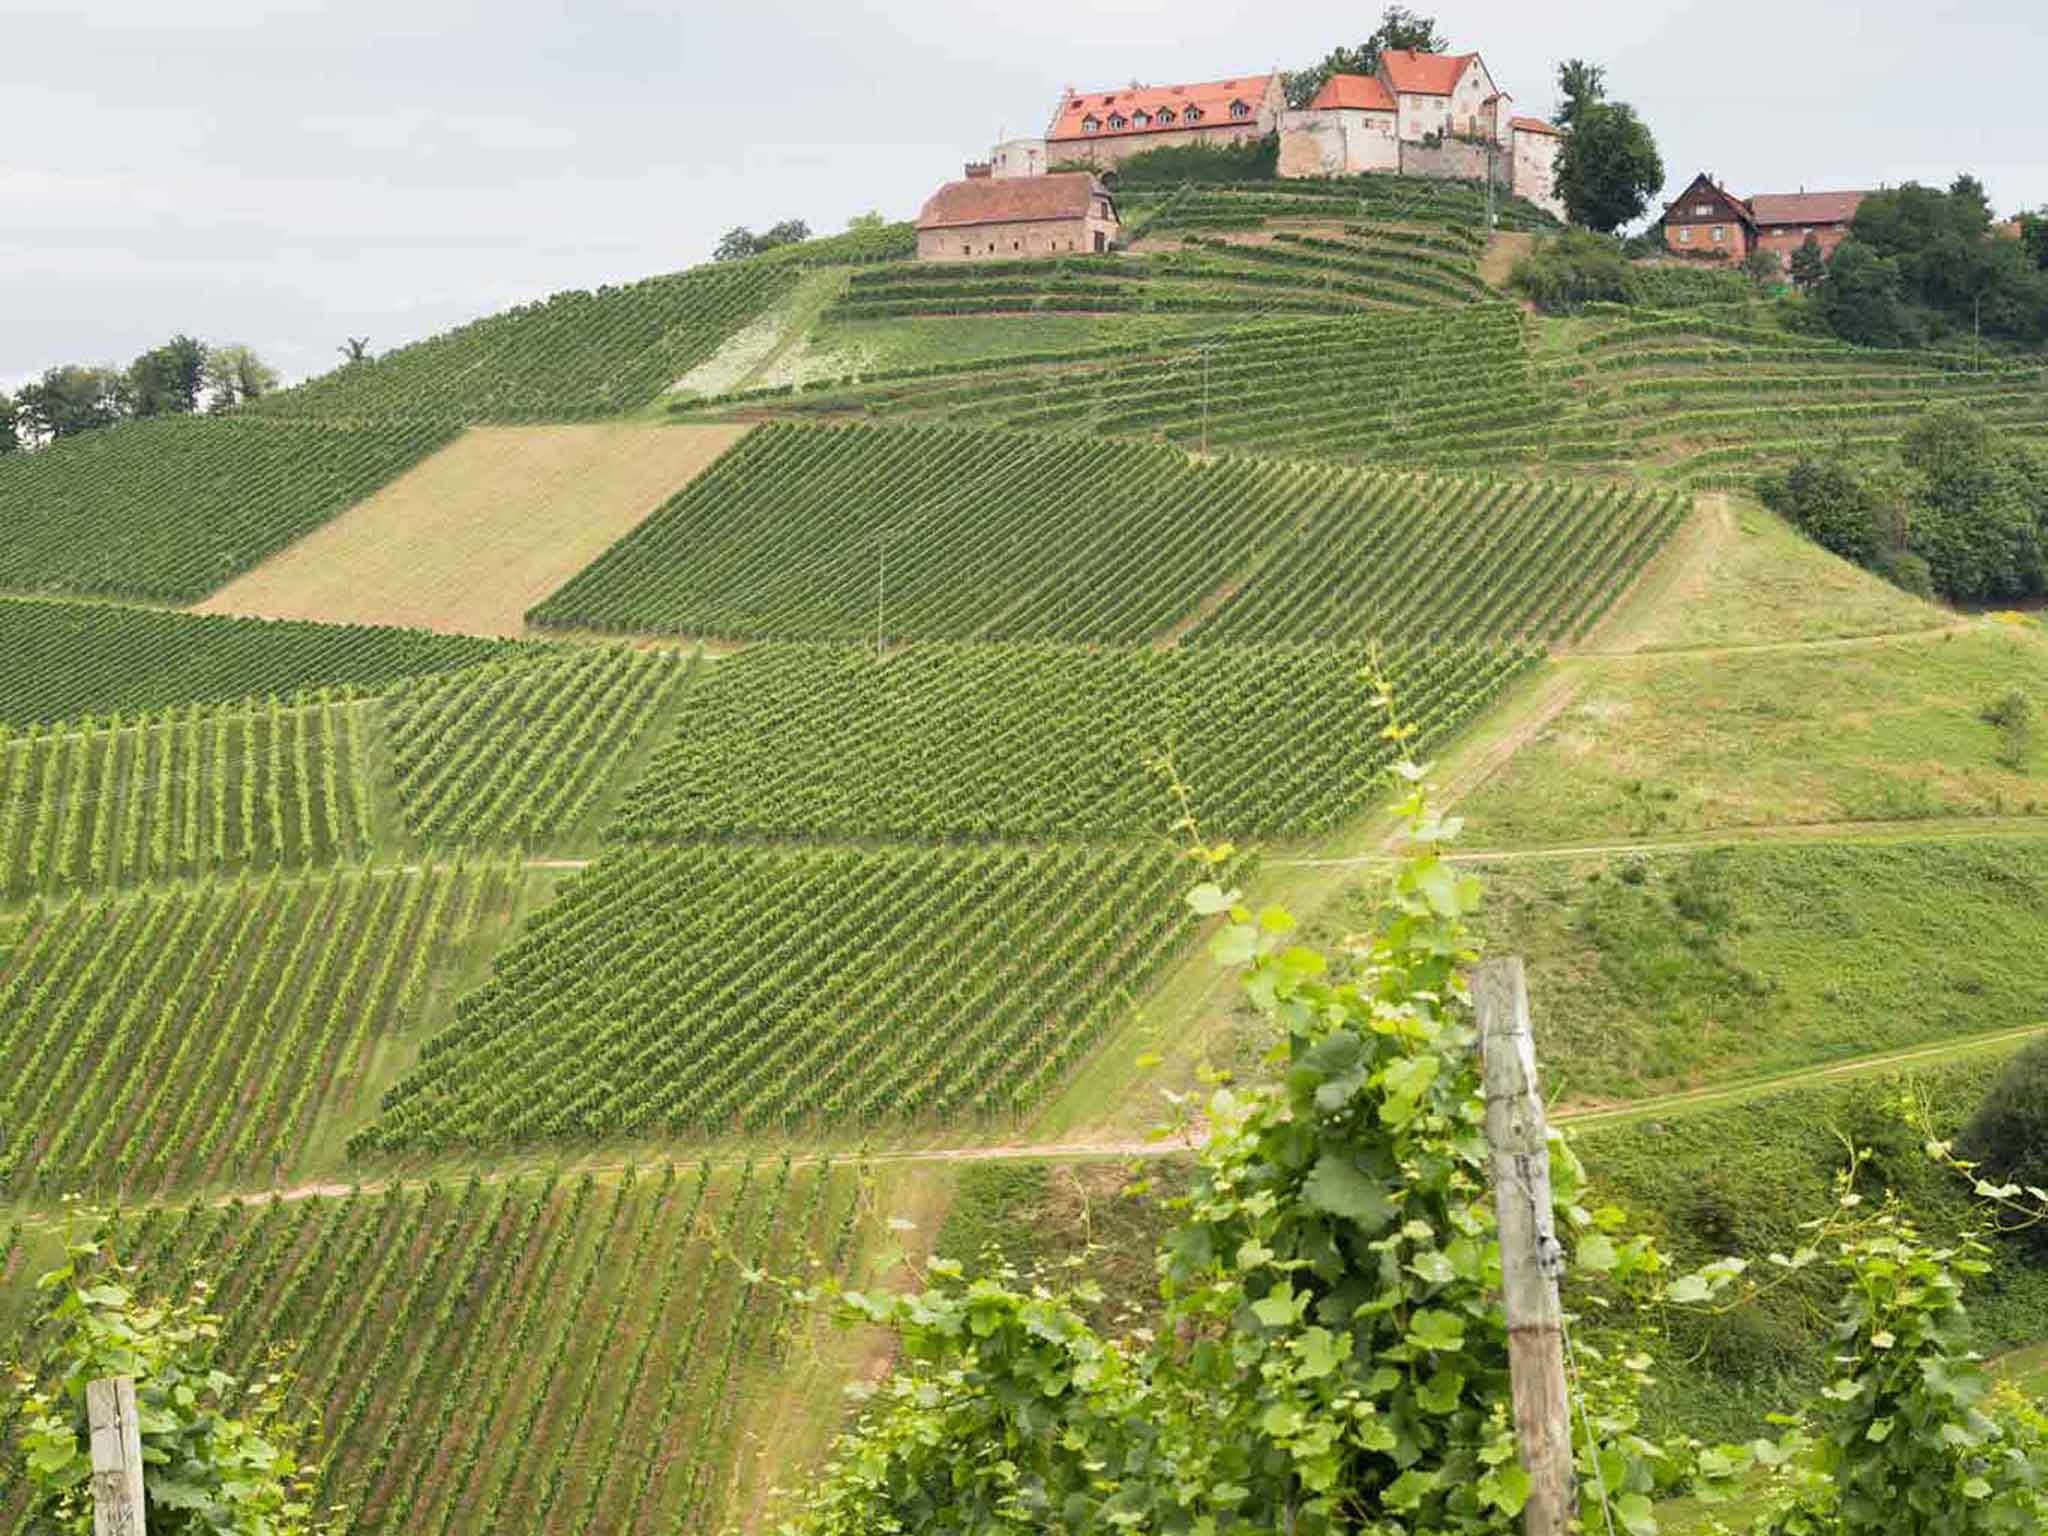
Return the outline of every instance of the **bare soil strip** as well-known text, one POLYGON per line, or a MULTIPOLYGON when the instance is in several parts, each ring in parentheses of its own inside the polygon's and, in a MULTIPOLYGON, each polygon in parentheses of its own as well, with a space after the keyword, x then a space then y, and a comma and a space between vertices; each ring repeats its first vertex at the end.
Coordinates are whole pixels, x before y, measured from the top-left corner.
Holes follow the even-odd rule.
POLYGON ((602 425, 473 428, 405 475, 227 586, 199 606, 198 611, 347 623, 406 625, 453 633, 514 637, 525 632, 524 614, 650 515, 742 436, 745 427, 602 425))

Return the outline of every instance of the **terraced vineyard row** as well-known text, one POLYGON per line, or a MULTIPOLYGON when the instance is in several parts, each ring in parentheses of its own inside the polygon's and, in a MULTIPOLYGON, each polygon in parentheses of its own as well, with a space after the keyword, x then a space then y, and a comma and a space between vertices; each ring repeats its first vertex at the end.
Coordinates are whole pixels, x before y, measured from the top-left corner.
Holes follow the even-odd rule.
POLYGON ((306 704, 286 707, 277 702, 171 708, 93 728, 61 726, 12 734, 0 726, 0 895, 18 896, 73 885, 100 886, 205 872, 244 864, 300 864, 362 854, 371 846, 373 805, 364 705, 323 691, 306 704))
POLYGON ((793 289, 802 272, 795 264, 744 262, 553 296, 545 301, 523 305, 360 364, 350 365, 264 400, 258 409, 265 415, 379 420, 421 417, 452 422, 562 420, 619 414, 645 404, 793 289))
POLYGON ((1133 642, 1158 637, 1193 619, 1204 599, 1227 601, 1252 559, 1313 560, 1288 548, 1305 540, 1357 545, 1386 559, 1391 573, 1422 559, 1441 580, 1411 585, 1416 601, 1362 606, 1346 632, 1332 636, 1329 617, 1253 602, 1249 619, 1230 620, 1232 638, 1273 642, 1375 636, 1406 645, 1449 633, 1468 640, 1546 639, 1576 631, 1656 543, 1630 543, 1646 507, 1590 487, 1540 495, 1522 483, 1390 477, 1245 458, 1198 464, 1168 449, 1032 434, 920 428, 762 428, 529 615, 537 623, 582 628, 779 639, 913 638, 1133 642), (1503 559, 1531 548, 1612 554, 1606 564, 1549 566, 1508 579, 1503 559), (1446 563, 1445 537, 1469 560, 1446 563))
POLYGON ((1148 850, 782 850, 757 847, 652 848, 613 853, 572 881, 495 962, 492 981, 458 1005, 456 1023, 424 1046, 418 1067, 385 1095, 383 1115, 350 1141, 356 1153, 423 1152, 619 1135, 944 1120, 1027 1108, 1063 1080, 1194 928, 1180 897, 1188 884, 1186 860, 1158 845, 1148 850))
POLYGON ((532 840, 569 829, 580 823, 630 747, 642 736, 687 669, 675 654, 593 646, 563 654, 514 659, 407 683, 386 698, 384 714, 401 803, 411 832, 430 843, 451 845, 507 839, 532 840))
POLYGON ((34 914, 16 939, 0 984, 0 1190, 9 1196, 76 1190, 132 1195, 236 1179, 278 1182, 298 1166, 316 1140, 371 1106, 364 1090, 373 1062, 391 1036, 420 1024, 423 1000, 453 949, 509 913, 521 877, 515 866, 493 865, 458 869, 385 869, 173 884, 97 900, 78 896, 34 914))
MULTIPOLYGON (((1039 646, 916 646, 881 663, 865 648, 770 644, 717 663, 684 696, 675 737, 626 799, 608 836, 628 840, 731 838, 1132 839, 1165 834, 1177 813, 1165 783, 1147 765, 1168 750, 1210 836, 1275 837, 1321 832, 1358 813, 1382 791, 1390 753, 1363 672, 1366 648, 1238 648, 1197 651, 1095 650, 1039 646)), ((1535 653, 1460 647, 1417 651, 1388 664, 1426 748, 1483 708, 1535 653)))
MULTIPOLYGON (((852 1171, 780 1165, 718 1171, 661 1166, 607 1181, 542 1179, 143 1212, 121 1221, 112 1246, 166 1294, 197 1278, 218 1279, 211 1301, 227 1322, 216 1357, 227 1369, 254 1374, 274 1348, 295 1378, 291 1406, 318 1427, 327 1455, 317 1470, 319 1504, 347 1509, 335 1535, 609 1531, 624 1536, 672 1536, 720 1527, 754 1377, 783 1358, 788 1307, 781 1292, 753 1281, 752 1273, 845 1272, 864 1239, 852 1171)), ((0 1532, 26 1536, 21 1509, 0 1490, 0 1532)))
POLYGON ((201 598, 403 472, 451 439, 453 427, 422 421, 340 424, 270 421, 240 415, 155 418, 61 440, 42 451, 0 456, 0 588, 182 602, 201 598))
POLYGON ((1189 638, 1196 645, 1275 639, 1327 643, 1425 634, 1440 641, 1469 642, 1515 637, 1548 642, 1583 636, 1684 518, 1690 503, 1681 497, 1561 481, 1500 481, 1465 484, 1459 496, 1446 495, 1446 483, 1409 476, 1333 476, 1330 496, 1301 513, 1299 536, 1280 546, 1189 638))
POLYGON ((226 702, 335 686, 371 691, 401 679, 537 649, 530 642, 504 641, 387 627, 278 621, 0 597, 0 724, 29 725, 153 711, 169 705, 226 702))
MULTIPOLYGON (((1118 197, 1125 221, 1138 235, 1151 236, 1189 229, 1247 229, 1278 221, 1362 219, 1385 223, 1436 226, 1482 238, 1489 205, 1479 182, 1406 177, 1385 173, 1368 173, 1343 179, 1123 188, 1118 197)), ((1550 214, 1519 198, 1500 197, 1494 210, 1500 228, 1511 230, 1554 230, 1558 223, 1550 214)))

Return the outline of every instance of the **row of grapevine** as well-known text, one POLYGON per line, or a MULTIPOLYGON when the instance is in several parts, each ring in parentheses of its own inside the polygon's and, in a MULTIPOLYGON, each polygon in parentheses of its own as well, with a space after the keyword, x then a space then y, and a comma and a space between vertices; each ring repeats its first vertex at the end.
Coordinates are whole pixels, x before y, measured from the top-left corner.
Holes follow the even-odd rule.
POLYGON ((0 726, 0 895, 16 896, 73 885, 102 886, 258 863, 308 863, 368 852, 372 837, 372 795, 363 705, 325 690, 290 708, 275 699, 228 706, 177 705, 133 719, 13 732, 0 726))
POLYGON ((1678 525, 1690 504, 1680 497, 1582 483, 1503 480, 1471 483, 1463 497, 1445 496, 1443 483, 1408 476, 1336 478, 1330 500, 1303 511, 1301 536, 1282 545, 1189 638, 1198 645, 1245 641, 1341 642, 1416 635, 1461 642, 1519 639, 1550 643, 1583 633, 1678 525))
POLYGON ((794 288, 802 273, 795 263, 749 262, 698 269, 590 291, 570 291, 505 311, 369 361, 345 366, 299 387, 268 397, 256 408, 266 416, 380 420, 417 417, 454 422, 560 420, 621 414, 646 404, 794 288))
POLYGON ((186 602, 202 597, 408 469, 450 439, 453 427, 425 421, 330 424, 237 416, 157 417, 62 440, 36 453, 0 455, 0 588, 186 602))
POLYGON ((129 1194, 243 1178, 280 1179, 296 1169, 321 1133, 367 1111, 366 1078, 384 1040, 422 1024, 424 1002, 452 947, 503 921, 520 887, 516 869, 496 864, 469 868, 383 869, 172 884, 109 898, 73 897, 34 914, 0 981, 0 1184, 9 1196, 75 1190, 129 1194))
POLYGON ((1170 847, 1145 848, 786 850, 756 846, 633 849, 610 854, 579 876, 495 958, 491 982, 459 1002, 455 1023, 424 1045, 418 1066, 385 1095, 382 1116, 350 1141, 352 1152, 375 1154, 650 1133, 947 1119, 1027 1108, 1067 1074, 1194 928, 1183 902, 1187 864, 1170 847))
POLYGON ((403 684, 386 697, 383 713, 401 801, 410 831, 430 843, 456 845, 508 839, 533 840, 570 830, 581 822, 627 752, 642 737, 685 673, 686 662, 671 653, 594 646, 445 673, 403 684))
MULTIPOLYGON (((1068 647, 919 645, 881 662, 863 647, 765 645, 718 663, 684 695, 674 738, 627 797, 608 836, 625 840, 749 838, 1132 839, 1165 834, 1178 814, 1166 784, 1147 765, 1169 751, 1204 830, 1212 835, 1267 838, 1322 832, 1359 813, 1382 792, 1390 750, 1362 673, 1370 659, 1364 647, 1238 647, 1195 650, 1090 650, 1068 647)), ((1424 750, 1486 705, 1535 653, 1466 647, 1425 649, 1387 662, 1424 750)))
MULTIPOLYGON (((754 1169, 652 1167, 605 1180, 531 1179, 144 1211, 124 1216, 109 1234, 111 1248, 163 1293, 203 1278, 225 1323, 216 1359, 237 1372, 260 1370, 274 1350, 293 1379, 290 1406, 321 1433, 320 1504, 344 1510, 335 1536, 604 1532, 644 1536, 715 1528, 728 1511, 727 1479, 714 1475, 741 1442, 758 1378, 780 1351, 778 1292, 754 1283, 746 1270, 842 1272, 853 1257, 859 1184, 851 1170, 783 1164, 754 1169)), ((0 1487, 0 1533, 25 1536, 19 1494, 0 1487)), ((0 1352, 34 1361, 45 1339, 0 1338, 0 1352)))
POLYGON ((1528 481, 1401 476, 1245 458, 1196 463, 1165 449, 1053 436, 937 428, 802 428, 761 428, 674 500, 532 612, 535 623, 735 638, 850 639, 866 636, 1127 643, 1166 635, 1223 597, 1198 636, 1262 641, 1551 639, 1576 631, 1655 546, 1678 507, 1583 486, 1566 489, 1528 481))
POLYGON ((1248 465, 1197 466, 1170 449, 1067 438, 951 430, 772 426, 759 429, 528 616, 536 624, 614 631, 646 630, 725 637, 841 638, 874 633, 949 637, 1141 640, 1171 625, 1234 570, 1258 528, 1281 517, 1282 478, 1248 465))
POLYGON ((535 649, 531 642, 505 641, 380 626, 338 625, 179 613, 102 605, 0 597, 0 724, 25 725, 155 711, 172 704, 224 702, 345 684, 368 691, 409 676, 436 672, 535 649))

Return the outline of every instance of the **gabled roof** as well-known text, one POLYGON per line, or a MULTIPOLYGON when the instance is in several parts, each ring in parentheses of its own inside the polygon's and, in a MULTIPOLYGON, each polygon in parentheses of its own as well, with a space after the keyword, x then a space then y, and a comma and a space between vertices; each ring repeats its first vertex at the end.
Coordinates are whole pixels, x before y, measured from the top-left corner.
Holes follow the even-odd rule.
POLYGON ((1381 65, 1395 92, 1405 94, 1450 95, 1476 53, 1449 55, 1401 49, 1394 49, 1381 52, 1381 65))
POLYGON ((1703 172, 1695 176, 1682 193, 1665 206, 1664 217, 1668 221, 1675 216, 1692 217, 1684 214, 1684 207, 1704 191, 1725 205, 1735 218, 1746 224, 1754 223, 1752 210, 1746 202, 1730 193, 1707 173, 1703 172))
POLYGON ((1862 200, 1869 194, 1861 191, 1788 194, 1757 194, 1748 201, 1756 222, 1762 226, 1828 224, 1849 222, 1854 218, 1862 200))
POLYGON ((940 229, 972 225, 1083 218, 1088 214, 1092 198, 1105 193, 1096 178, 1088 172, 1068 172, 1009 179, 971 179, 951 182, 940 188, 925 204, 916 223, 919 229, 940 229))
POLYGON ((1564 130, 1546 120, 1521 116, 1511 118, 1510 126, 1512 131, 1540 134, 1556 137, 1564 137, 1564 130))
POLYGON ((1396 110, 1396 102, 1378 77, 1352 74, 1333 74, 1327 79, 1310 104, 1311 110, 1346 109, 1391 112, 1396 110))
POLYGON ((1230 117, 1231 103, 1241 101, 1256 113, 1266 97, 1275 77, 1269 74, 1179 85, 1136 87, 1071 95, 1063 100, 1047 138, 1054 141, 1184 130, 1184 116, 1190 105, 1200 110, 1201 118, 1196 127, 1220 126, 1243 120, 1230 117), (1110 128, 1109 118, 1118 113, 1127 121, 1124 128, 1110 128), (1082 120, 1093 116, 1099 126, 1094 133, 1085 132, 1082 120), (1137 126, 1133 119, 1142 110, 1151 121, 1144 127, 1137 126), (1173 113, 1173 121, 1161 124, 1158 119, 1161 108, 1173 113))

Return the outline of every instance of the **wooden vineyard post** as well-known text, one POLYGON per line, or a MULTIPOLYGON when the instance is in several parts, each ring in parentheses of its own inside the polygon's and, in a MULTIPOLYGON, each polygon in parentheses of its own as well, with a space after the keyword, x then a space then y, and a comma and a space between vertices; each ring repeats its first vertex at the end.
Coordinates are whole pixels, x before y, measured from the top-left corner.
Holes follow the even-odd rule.
POLYGON ((1565 1258, 1554 1227, 1545 1115, 1539 1095, 1524 966, 1520 957, 1483 962, 1474 973, 1472 988, 1480 1026, 1487 1132, 1495 1191, 1518 1453, 1532 1486, 1524 1511, 1527 1536, 1560 1536, 1570 1528, 1576 1504, 1569 1403, 1563 1356, 1562 1316, 1558 1285, 1565 1258))
POLYGON ((95 1536, 145 1536, 144 1469, 133 1379, 124 1377, 96 1380, 87 1384, 95 1536))

